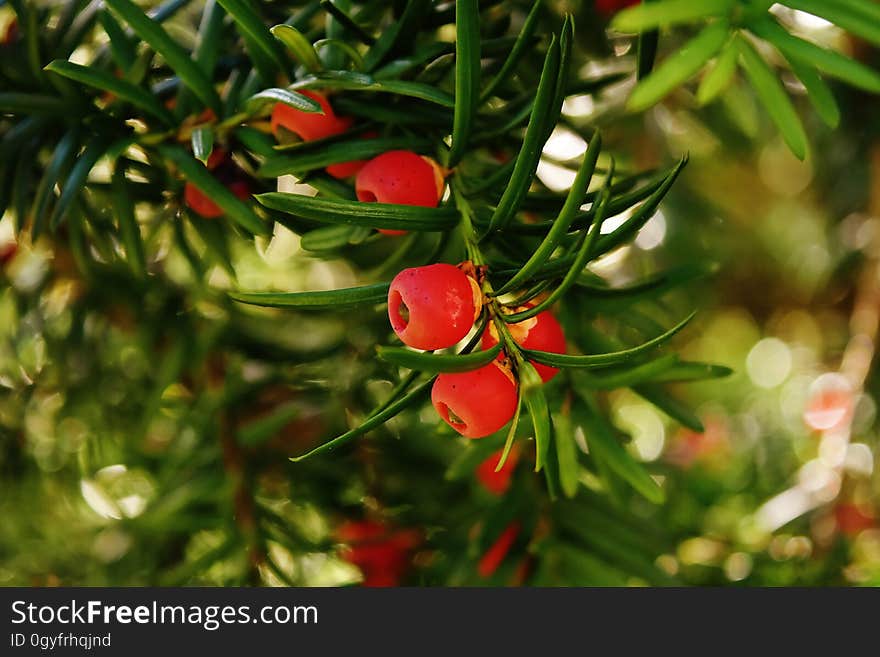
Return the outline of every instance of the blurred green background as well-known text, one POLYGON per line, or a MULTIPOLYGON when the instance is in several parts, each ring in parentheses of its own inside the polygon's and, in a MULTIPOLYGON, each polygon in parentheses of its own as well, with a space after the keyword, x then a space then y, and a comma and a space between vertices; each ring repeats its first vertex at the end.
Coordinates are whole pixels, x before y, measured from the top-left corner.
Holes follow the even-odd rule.
MULTIPOLYGON (((333 454, 292 467, 286 458, 350 425, 392 387, 386 372, 372 357, 373 344, 390 341, 383 314, 309 315, 236 307, 217 293, 233 285, 227 271, 208 257, 199 280, 169 225, 157 229, 152 244, 165 278, 134 289, 110 279, 89 280, 78 273, 73 256, 58 244, 19 242, 13 253, 11 221, 4 217, 0 232, 0 479, 0 585, 290 584, 311 585, 357 583, 359 572, 340 555, 333 528, 346 518, 381 509, 426 536, 406 583, 434 585, 480 583, 472 568, 482 551, 471 530, 494 501, 468 477, 443 478, 464 443, 438 424, 430 409, 404 414, 342 456, 333 454)), ((666 298, 660 311, 698 308, 698 317, 674 343, 686 358, 729 365, 736 373, 729 378, 674 387, 707 425, 702 435, 683 428, 625 389, 608 395, 608 408, 617 426, 632 437, 627 447, 648 465, 669 496, 661 507, 628 498, 617 507, 600 501, 581 525, 601 536, 614 534, 600 519, 624 514, 667 582, 629 572, 618 577, 611 560, 575 566, 540 537, 516 548, 538 562, 528 583, 673 583, 707 585, 880 585, 880 482, 875 354, 880 291, 880 102, 845 87, 834 88, 842 109, 842 127, 831 132, 804 110, 813 149, 804 163, 791 156, 746 86, 738 82, 716 103, 699 111, 685 89, 643 116, 627 116, 621 108, 632 81, 625 81, 600 95, 569 98, 564 110, 569 128, 556 128, 538 175, 549 189, 566 189, 585 146, 577 128, 598 122, 622 166, 656 167, 688 151, 692 160, 669 197, 633 243, 605 256, 592 270, 618 286, 663 268, 686 263, 714 264, 713 274, 666 298), (590 564, 609 575, 584 574, 590 564)), ((316 258, 300 249, 298 237, 279 227, 272 239, 231 242, 231 260, 243 289, 322 289, 356 285, 385 255, 378 246, 361 260, 316 258)), ((877 55, 827 23, 804 14, 788 16, 810 37, 877 60, 877 55)), ((632 70, 631 41, 611 40, 616 57, 592 59, 584 71, 632 70)), ((517 471, 518 495, 528 498, 541 480, 522 466, 517 471)), ((800 107, 806 107, 803 89, 786 80, 800 107)), ((148 218, 156 203, 138 202, 138 218, 148 218)), ((570 501, 551 512, 579 518, 570 501)), ((12 15, 0 6, 0 33, 12 15)), ((602 485, 586 477, 585 490, 598 491, 602 485)), ((197 259, 205 248, 190 235, 197 259)), ((185 14, 172 22, 185 31, 185 14)))

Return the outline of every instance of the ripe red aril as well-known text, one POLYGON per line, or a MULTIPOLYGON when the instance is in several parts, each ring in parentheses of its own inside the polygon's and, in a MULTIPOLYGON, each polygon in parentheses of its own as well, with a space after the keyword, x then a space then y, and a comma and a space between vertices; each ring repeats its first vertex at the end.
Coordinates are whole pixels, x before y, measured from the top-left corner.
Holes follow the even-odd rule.
MULTIPOLYGON (((204 218, 215 218, 223 215, 224 211, 196 186, 188 181, 185 186, 184 197, 187 206, 197 214, 204 218)), ((230 183, 228 187, 237 198, 244 200, 250 197, 250 187, 246 181, 238 180, 230 183)))
POLYGON ((477 570, 480 576, 484 578, 489 578, 494 574, 503 562, 514 543, 520 531, 520 523, 515 521, 507 526, 489 549, 488 548, 479 561, 477 570))
MULTIPOLYGON (((431 159, 406 150, 394 150, 382 154, 367 162, 358 173, 355 182, 357 198, 363 202, 374 202, 427 207, 436 207, 442 197, 445 184, 444 174, 438 164, 431 159)), ((403 234, 407 231, 380 229, 382 233, 390 235, 403 234)))
POLYGON ((459 268, 449 264, 440 263, 407 269, 400 271, 391 282, 388 295, 388 312, 391 325, 398 337, 407 345, 418 349, 431 350, 449 347, 457 343, 467 335, 480 311, 482 304, 482 294, 476 282, 459 268))
MULTIPOLYGON (((525 349, 562 354, 566 352, 566 342, 562 327, 550 311, 545 310, 536 316, 517 323, 508 325, 508 329, 516 342, 525 349)), ((483 350, 489 349, 498 343, 499 339, 497 330, 493 322, 489 322, 483 334, 482 341, 483 350)), ((531 361, 543 382, 547 382, 555 376, 559 369, 531 361)), ((531 302, 514 310, 518 312, 531 308, 535 305, 531 302)))
POLYGON ((382 522, 370 520, 361 521, 345 521, 335 531, 336 539, 346 544, 339 553, 342 558, 360 569, 364 577, 362 584, 368 587, 385 587, 398 586, 409 565, 410 554, 417 546, 422 538, 416 530, 394 529, 382 522))
POLYGON ((518 400, 516 383, 509 369, 496 360, 484 366, 465 372, 440 374, 434 382, 432 390, 432 403, 442 419, 460 434, 469 438, 481 438, 498 431, 511 420, 516 411, 518 400))
POLYGON ((477 479, 489 492, 495 495, 503 495, 510 487, 513 474, 519 460, 519 451, 515 446, 510 452, 507 459, 501 469, 496 471, 497 466, 504 450, 496 450, 477 467, 476 474, 477 479))
POLYGON ((299 90, 300 93, 317 102, 321 107, 323 114, 303 111, 282 103, 278 103, 273 107, 270 123, 273 134, 281 141, 284 137, 286 132, 291 133, 303 141, 312 141, 329 137, 342 133, 349 129, 354 121, 351 117, 338 117, 333 110, 327 98, 323 93, 311 90, 299 90))

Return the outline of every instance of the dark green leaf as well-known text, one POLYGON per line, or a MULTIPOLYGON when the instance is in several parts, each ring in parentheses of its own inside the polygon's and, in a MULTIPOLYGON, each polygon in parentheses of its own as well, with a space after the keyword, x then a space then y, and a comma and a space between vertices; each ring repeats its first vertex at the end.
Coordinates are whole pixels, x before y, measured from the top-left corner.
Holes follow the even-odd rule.
POLYGON ((213 152, 214 135, 213 129, 209 126, 202 126, 193 130, 191 137, 191 144, 194 156, 205 165, 213 152))
POLYGON ((544 62, 531 115, 522 146, 518 154, 510 180, 491 218, 487 235, 507 226, 528 192, 537 168, 546 135, 544 128, 554 118, 552 105, 555 93, 560 61, 560 48, 555 36, 551 41, 544 62))
POLYGON ((371 430, 383 424, 410 406, 421 400, 435 380, 432 378, 419 385, 400 399, 385 407, 381 412, 371 415, 359 426, 339 436, 300 456, 290 458, 294 462, 298 462, 310 457, 335 449, 345 444, 371 430))
POLYGON ((697 313, 693 312, 675 326, 662 334, 638 346, 602 354, 581 355, 558 354, 529 350, 523 350, 524 354, 531 360, 547 365, 564 368, 568 367, 587 368, 592 368, 627 362, 640 355, 657 347, 666 342, 685 327, 697 313))
MULTIPOLYGON (((638 84, 627 102, 627 108, 632 111, 640 111, 652 106, 699 71, 711 57, 721 49, 729 35, 729 24, 725 21, 717 21, 701 31, 699 35, 685 44, 673 55, 666 59, 660 67, 638 84)), ((654 7, 653 3, 642 7, 654 7)))
POLYGON ((61 194, 54 208, 49 222, 52 229, 56 228, 65 217, 73 201, 77 199, 86 183, 89 174, 98 160, 108 152, 108 139, 103 136, 96 136, 90 140, 72 167, 69 175, 62 185, 61 194))
POLYGON ((782 26, 769 18, 751 23, 750 28, 758 35, 770 42, 784 54, 810 64, 827 75, 840 79, 849 84, 873 93, 880 93, 880 73, 840 53, 825 48, 789 34, 782 26))
POLYGON ((532 45, 532 39, 543 0, 536 0, 525 20, 517 38, 501 68, 492 80, 485 87, 478 102, 482 103, 489 99, 497 88, 507 80, 515 70, 516 66, 522 57, 532 45))
POLYGON ((698 102, 703 105, 708 104, 727 88, 735 73, 738 55, 738 50, 734 42, 730 41, 724 47, 714 64, 705 74, 698 88, 697 95, 698 102))
POLYGON ((560 412, 553 417, 554 440, 559 471, 559 482, 563 493, 567 498, 572 498, 576 495, 579 485, 580 470, 578 462, 577 448, 571 418, 564 412, 560 412))
POLYGON ((637 462, 617 440, 612 429, 599 411, 591 395, 580 390, 576 390, 583 403, 575 406, 573 410, 582 423, 588 445, 594 457, 602 460, 610 470, 626 481, 638 492, 648 500, 656 504, 662 504, 665 497, 664 492, 651 477, 641 464, 637 462))
POLYGON ((659 385, 651 384, 644 384, 633 387, 635 392, 653 405, 684 426, 698 433, 704 433, 705 429, 699 418, 684 404, 671 396, 659 385))
POLYGON ((458 214, 450 208, 444 207, 435 208, 376 203, 366 203, 325 198, 308 197, 303 195, 277 192, 271 192, 258 195, 257 200, 266 207, 307 219, 324 223, 357 225, 374 228, 399 229, 421 231, 437 231, 449 229, 458 222, 458 214))
POLYGON ((196 97, 219 115, 221 111, 220 100, 210 80, 190 56, 165 30, 159 23, 147 17, 139 7, 130 0, 106 0, 106 4, 133 29, 139 37, 164 57, 168 64, 177 74, 183 84, 190 88, 196 97))
POLYGON ((804 85, 810 100, 817 113, 826 125, 832 128, 838 128, 840 121, 840 111, 831 90, 813 66, 792 57, 788 59, 792 70, 804 85))
POLYGON ((566 235, 581 206, 588 187, 592 178, 601 149, 601 137, 596 130, 590 140, 588 148, 569 191, 562 209, 545 237, 529 259, 514 276, 496 291, 496 295, 501 295, 513 290, 529 279, 547 261, 566 235))
POLYGON ((376 80, 365 74, 348 71, 323 72, 320 76, 310 76, 294 83, 291 88, 343 89, 354 91, 372 91, 382 93, 388 93, 421 99, 448 108, 453 108, 455 104, 454 98, 449 94, 430 85, 415 82, 392 80, 376 80))
POLYGON ((38 94, 15 92, 0 92, 0 113, 9 113, 19 115, 40 115, 69 116, 70 108, 63 99, 52 96, 38 94))
POLYGON ((670 189, 680 173, 689 160, 686 154, 663 182, 644 202, 629 219, 612 232, 598 237, 594 257, 603 254, 633 238, 644 225, 655 213, 659 205, 670 189))
POLYGON ((535 472, 540 471, 546 463, 551 441, 551 428, 549 411, 541 379, 534 367, 527 361, 517 358, 517 372, 522 400, 529 412, 533 427, 536 444, 536 457, 535 472))
POLYGON ((245 102, 246 109, 251 112, 255 111, 268 104, 283 103, 303 112, 324 114, 323 110, 318 102, 302 94, 285 89, 277 88, 270 88, 259 92, 249 97, 245 102))
POLYGON ((777 77, 750 43, 740 37, 737 42, 741 57, 741 63, 757 95, 781 133, 785 141, 795 156, 802 160, 806 157, 807 147, 807 138, 799 117, 781 83, 777 77))
POLYGON ((233 299, 248 304, 271 307, 293 308, 301 310, 344 310, 365 305, 374 305, 385 303, 387 299, 389 284, 382 283, 360 287, 323 291, 285 293, 277 292, 230 292, 229 296, 233 299))
POLYGON ((406 7, 399 19, 392 22, 371 47, 364 58, 366 70, 371 71, 386 61, 389 56, 395 53, 398 49, 402 50, 405 43, 413 41, 418 34, 420 25, 432 9, 432 0, 407 0, 406 7))
POLYGON ((116 65, 125 72, 132 68, 136 60, 136 53, 134 45, 131 40, 110 12, 105 9, 98 13, 98 20, 108 36, 110 50, 116 65))
POLYGON ((735 0, 700 0, 696 3, 692 0, 660 0, 656 2, 640 4, 622 11, 615 16, 611 23, 611 27, 622 32, 638 33, 651 29, 670 26, 675 24, 701 21, 709 17, 727 14, 736 4, 735 0))
POLYGON ((174 119, 170 112, 160 104, 154 95, 144 89, 104 71, 98 69, 80 65, 64 60, 55 60, 46 66, 45 69, 67 78, 88 86, 111 93, 123 100, 128 102, 161 121, 167 125, 174 125, 174 119))
POLYGON ((313 46, 303 35, 298 29, 289 25, 281 24, 273 27, 270 31, 273 36, 284 44, 293 55, 295 59, 309 71, 315 73, 321 70, 322 66, 318 55, 313 46))
POLYGON ((260 49, 266 57, 274 63, 278 71, 284 71, 287 63, 279 44, 262 20, 250 0, 216 0, 234 20, 242 34, 247 36, 250 42, 260 49))
POLYGON ((141 277, 146 275, 147 268, 143 242, 140 230, 134 212, 133 202, 129 194, 128 183, 125 177, 125 169, 122 159, 117 159, 112 179, 112 203, 113 213, 116 218, 128 263, 135 275, 141 277))
POLYGON ((452 372, 462 372, 476 369, 491 362, 502 351, 500 342, 490 349, 483 351, 477 351, 467 354, 438 354, 418 352, 403 348, 395 347, 377 346, 377 352, 379 358, 398 366, 429 373, 452 372))
POLYGON ((60 177, 68 171, 80 147, 80 133, 78 128, 72 128, 59 140, 52 156, 34 195, 30 213, 33 223, 32 231, 35 239, 41 234, 44 226, 44 222, 49 205, 54 197, 54 189, 60 177))
POLYGON ((389 150, 406 149, 416 152, 424 152, 429 150, 431 141, 412 137, 400 136, 369 139, 358 139, 342 142, 323 143, 319 148, 295 149, 268 157, 258 171, 258 176, 272 178, 287 174, 303 173, 337 163, 371 158, 389 150))
POLYGON ((206 195, 224 211, 228 217, 253 234, 258 235, 268 235, 269 231, 267 224, 245 203, 239 199, 223 184, 208 171, 203 164, 194 158, 181 147, 169 144, 162 144, 157 147, 164 158, 173 162, 179 169, 185 178, 206 195))
POLYGON ((479 99, 480 79, 480 13, 478 0, 458 0, 456 5, 455 100, 452 140, 447 166, 454 167, 465 153, 470 137, 479 99))

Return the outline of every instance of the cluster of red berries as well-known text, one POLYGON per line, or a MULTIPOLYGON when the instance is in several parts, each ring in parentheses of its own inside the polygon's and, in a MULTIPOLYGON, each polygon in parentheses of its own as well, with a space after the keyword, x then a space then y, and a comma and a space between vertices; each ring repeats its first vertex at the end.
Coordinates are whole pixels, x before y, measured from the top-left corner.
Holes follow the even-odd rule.
POLYGON ((337 527, 335 538, 345 545, 340 552, 341 558, 359 568, 363 576, 362 585, 368 587, 390 587, 399 585, 410 565, 412 553, 423 539, 418 531, 410 529, 394 529, 382 522, 370 520, 347 521, 337 527))
MULTIPOLYGON (((436 207, 444 193, 446 172, 433 159, 405 150, 393 150, 381 154, 368 161, 358 160, 336 163, 326 167, 326 172, 339 180, 355 176, 356 195, 359 201, 430 207, 436 207)), ((307 142, 330 138, 348 132, 354 125, 354 117, 337 115, 326 95, 314 90, 300 90, 301 94, 320 104, 322 113, 306 112, 280 102, 274 106, 270 120, 271 132, 280 143, 287 143, 296 140, 307 142)), ((187 183, 184 200, 188 206, 203 217, 209 218, 221 215, 222 211, 193 184, 187 183)), ((226 176, 216 175, 240 198, 247 198, 251 193, 246 181, 227 172, 226 176)), ((226 162, 225 154, 215 159, 213 154, 205 166, 212 171, 222 162, 226 162)), ((393 235, 405 234, 402 230, 380 229, 381 234, 393 235)), ((362 134, 367 138, 376 137, 377 133, 369 131, 362 134)))
MULTIPOLYGON (((396 150, 383 153, 368 161, 358 160, 333 164, 326 167, 326 173, 338 179, 356 176, 355 185, 358 201, 373 202, 430 207, 436 207, 442 197, 445 185, 445 176, 440 166, 433 159, 405 150, 396 150)), ((336 115, 325 94, 303 89, 302 94, 319 103, 324 114, 305 112, 281 103, 276 105, 271 115, 271 129, 278 140, 287 141, 291 135, 302 141, 311 141, 328 138, 348 131, 354 123, 353 117, 336 115)), ((379 229, 383 234, 398 235, 406 231, 379 229)), ((376 133, 367 131, 363 137, 375 137, 376 133)))
MULTIPOLYGON (((482 309, 483 296, 477 281, 460 267, 442 263, 402 270, 391 282, 388 297, 388 310, 391 326, 404 344, 417 349, 432 350, 450 347, 462 340, 471 330, 482 309)), ((465 372, 440 374, 433 385, 432 402, 442 419, 463 436, 476 439, 494 433, 508 423, 515 413, 518 401, 517 382, 503 351, 496 360, 482 367, 465 372)), ((548 310, 534 317, 508 326, 511 336, 522 348, 557 353, 565 353, 565 339, 561 326, 548 310)), ((481 345, 484 351, 493 347, 500 341, 494 325, 490 322, 483 333, 481 345)), ((544 382, 549 381, 559 371, 555 368, 533 363, 544 382)), ((523 310, 533 306, 529 304, 515 310, 523 310)))

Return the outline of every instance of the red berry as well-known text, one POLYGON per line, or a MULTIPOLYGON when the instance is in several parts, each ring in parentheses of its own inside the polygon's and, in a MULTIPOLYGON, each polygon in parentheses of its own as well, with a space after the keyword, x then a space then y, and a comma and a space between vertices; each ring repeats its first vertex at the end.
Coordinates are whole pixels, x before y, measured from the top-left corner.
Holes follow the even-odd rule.
POLYGON ((271 120, 271 130, 279 138, 279 127, 297 136, 303 141, 312 141, 329 137, 345 132, 351 125, 353 121, 350 117, 337 117, 324 94, 309 90, 299 90, 300 93, 319 103, 324 113, 322 114, 301 111, 283 103, 277 103, 273 109, 271 120))
POLYGON ((205 164, 209 170, 214 170, 227 160, 227 154, 222 148, 216 148, 212 150, 205 164))
MULTIPOLYGON (((518 344, 527 349, 562 354, 566 352, 566 343, 562 327, 550 311, 544 311, 535 316, 518 323, 508 325, 511 335, 518 344)), ((482 337, 482 346, 484 350, 489 349, 498 343, 498 334, 493 322, 489 322, 482 337)), ((559 369, 531 361, 543 382, 547 382, 555 376, 559 369)), ((516 309, 517 312, 532 308, 535 304, 531 302, 516 309)))
POLYGON ((498 362, 493 362, 474 370, 458 373, 445 373, 438 376, 432 388, 432 403, 442 419, 463 436, 470 438, 481 438, 496 432, 509 422, 515 413, 518 400, 516 385, 510 371, 498 362))
MULTIPOLYGON (((185 186, 184 195, 185 204, 196 213, 205 218, 215 218, 223 215, 224 211, 196 186, 188 181, 185 186)), ((247 182, 242 180, 237 180, 229 184, 229 188, 238 199, 244 200, 250 197, 250 188, 247 182)))
POLYGON ((520 529, 520 524, 516 521, 507 526, 492 546, 484 553, 479 562, 477 570, 480 576, 484 578, 488 578, 492 576, 501 564, 509 552, 519 533, 520 529))
POLYGON ((341 557, 359 568, 364 576, 363 585, 369 587, 385 587, 398 585, 409 565, 409 555, 421 540, 419 533, 413 530, 393 530, 383 523, 369 520, 363 521, 348 521, 337 527, 336 538, 348 544, 340 552, 341 557))
POLYGON ((504 450, 498 450, 485 459, 477 468, 476 475, 479 482, 491 493, 499 496, 504 494, 510 487, 513 474, 519 459, 519 451, 514 447, 508 455, 507 459, 501 469, 495 471, 504 450))
POLYGON ((10 241, 0 245, 0 265, 7 265, 15 256, 18 249, 18 244, 14 241, 10 241))
POLYGON ((635 5, 639 3, 639 0, 596 0, 595 3, 596 11, 601 15, 607 18, 624 9, 635 5))
POLYGON ((406 269, 398 273, 391 283, 388 296, 388 309, 390 322, 395 332, 404 343, 413 348, 431 350, 449 347, 457 343, 467 335, 481 309, 481 293, 475 281, 454 265, 440 263, 431 265, 406 269))
MULTIPOLYGON (((373 202, 430 207, 436 207, 441 199, 445 185, 443 175, 438 165, 428 158, 422 157, 411 151, 397 150, 387 152, 370 160, 359 172, 355 182, 357 198, 363 202, 373 202)), ((383 234, 398 235, 407 231, 380 229, 383 234)))

